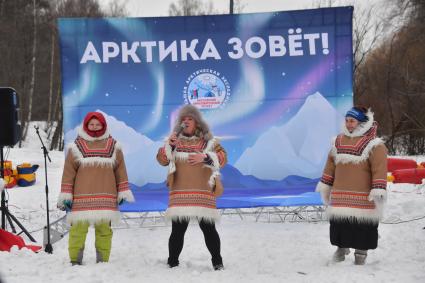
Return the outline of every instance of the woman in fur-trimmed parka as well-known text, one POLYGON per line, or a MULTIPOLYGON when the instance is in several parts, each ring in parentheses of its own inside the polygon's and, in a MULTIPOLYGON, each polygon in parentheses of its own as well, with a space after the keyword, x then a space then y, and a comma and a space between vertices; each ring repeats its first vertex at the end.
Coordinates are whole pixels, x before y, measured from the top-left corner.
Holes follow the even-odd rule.
POLYGON ((91 223, 95 228, 95 242, 97 262, 107 262, 110 256, 112 236, 111 222, 118 222, 120 218, 118 205, 126 201, 133 202, 134 198, 129 186, 123 154, 119 143, 110 136, 104 116, 99 112, 89 112, 78 131, 78 136, 74 142, 68 146, 58 204, 59 209, 68 210, 67 220, 71 225, 69 236, 69 254, 71 263, 81 265, 83 256, 86 236, 91 223))
POLYGON ((353 107, 346 114, 343 132, 334 139, 321 180, 318 184, 317 189, 321 194, 324 204, 328 205, 327 211, 330 223, 330 243, 338 247, 333 257, 334 261, 343 261, 349 253, 351 248, 355 249, 355 264, 360 265, 364 264, 367 254, 367 250, 376 248, 378 240, 378 225, 381 218, 383 205, 386 200, 387 152, 384 141, 376 136, 377 124, 374 120, 372 112, 362 107, 353 107))
POLYGON ((201 113, 194 105, 186 105, 181 108, 172 134, 169 137, 164 146, 159 149, 157 159, 160 164, 168 167, 167 185, 170 191, 168 208, 166 212, 166 217, 172 220, 172 230, 169 240, 169 253, 168 264, 171 268, 179 265, 178 259, 183 247, 184 237, 190 219, 197 220, 204 235, 207 247, 212 257, 212 265, 215 270, 224 269, 220 249, 220 238, 215 227, 215 222, 221 217, 216 207, 216 199, 222 192, 219 169, 224 166, 227 160, 226 153, 219 143, 212 135, 206 122, 202 118, 201 113))

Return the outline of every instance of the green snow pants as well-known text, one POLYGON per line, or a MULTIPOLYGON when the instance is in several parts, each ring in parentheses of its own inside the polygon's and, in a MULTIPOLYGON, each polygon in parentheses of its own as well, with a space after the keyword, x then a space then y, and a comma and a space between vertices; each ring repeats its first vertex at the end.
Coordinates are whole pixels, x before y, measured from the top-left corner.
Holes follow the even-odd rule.
MULTIPOLYGON (((71 262, 81 264, 83 256, 85 244, 86 236, 90 225, 88 222, 80 221, 71 226, 69 234, 69 254, 71 262)), ((108 262, 110 254, 111 248, 112 237, 113 233, 109 222, 102 222, 94 224, 95 230, 95 237, 96 259, 97 262, 108 262)))

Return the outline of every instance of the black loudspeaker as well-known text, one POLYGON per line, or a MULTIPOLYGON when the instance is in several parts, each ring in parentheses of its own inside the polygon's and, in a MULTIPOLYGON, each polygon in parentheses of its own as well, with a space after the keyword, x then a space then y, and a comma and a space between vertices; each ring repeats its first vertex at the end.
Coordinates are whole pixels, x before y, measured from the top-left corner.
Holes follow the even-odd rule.
POLYGON ((19 106, 18 101, 18 97, 16 92, 13 88, 5 87, 0 87, 0 146, 13 146, 19 141, 20 137, 21 128, 18 114, 19 106))

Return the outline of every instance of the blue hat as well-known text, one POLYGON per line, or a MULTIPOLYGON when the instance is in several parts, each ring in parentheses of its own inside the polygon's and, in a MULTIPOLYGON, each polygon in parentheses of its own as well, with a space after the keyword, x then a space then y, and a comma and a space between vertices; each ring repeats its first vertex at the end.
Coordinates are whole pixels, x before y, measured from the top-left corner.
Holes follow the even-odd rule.
POLYGON ((357 108, 356 107, 352 107, 346 114, 345 117, 351 117, 359 121, 360 122, 365 122, 369 120, 369 119, 364 112, 361 111, 357 108))

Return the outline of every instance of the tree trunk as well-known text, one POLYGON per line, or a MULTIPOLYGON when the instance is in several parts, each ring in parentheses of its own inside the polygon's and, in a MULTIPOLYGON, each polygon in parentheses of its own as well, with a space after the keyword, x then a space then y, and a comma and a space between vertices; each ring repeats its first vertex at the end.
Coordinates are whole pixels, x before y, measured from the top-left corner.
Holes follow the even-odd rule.
POLYGON ((393 69, 397 67, 393 65, 393 53, 394 43, 397 34, 394 34, 390 42, 389 52, 388 59, 386 77, 385 76, 386 82, 386 87, 385 91, 386 95, 386 101, 388 109, 388 113, 390 118, 391 132, 390 137, 387 143, 388 150, 391 154, 395 154, 395 144, 394 144, 397 133, 395 117, 395 111, 392 102, 394 98, 392 96, 392 83, 393 69))
POLYGON ((56 118, 57 123, 54 134, 53 134, 51 146, 50 150, 57 149, 61 151, 62 151, 64 147, 63 140, 62 132, 63 130, 63 119, 62 110, 63 112, 60 94, 60 90, 58 90, 58 94, 56 99, 55 114, 57 113, 57 120, 56 118))
POLYGON ((4 0, 0 0, 0 16, 3 16, 4 4, 4 0))
POLYGON ((32 102, 34 93, 35 79, 35 69, 36 55, 37 47, 36 43, 37 41, 36 10, 36 0, 33 0, 33 22, 34 26, 33 33, 33 39, 32 60, 32 69, 30 86, 28 99, 28 115, 26 121, 25 129, 23 134, 22 139, 25 139, 27 135, 29 124, 31 122, 32 116, 32 102))
POLYGON ((54 75, 53 77, 54 72, 55 42, 55 36, 54 27, 52 27, 51 42, 51 47, 50 68, 50 78, 49 97, 48 110, 47 125, 46 125, 48 132, 48 138, 50 138, 51 131, 52 125, 51 121, 52 111, 52 103, 53 85, 54 75))

